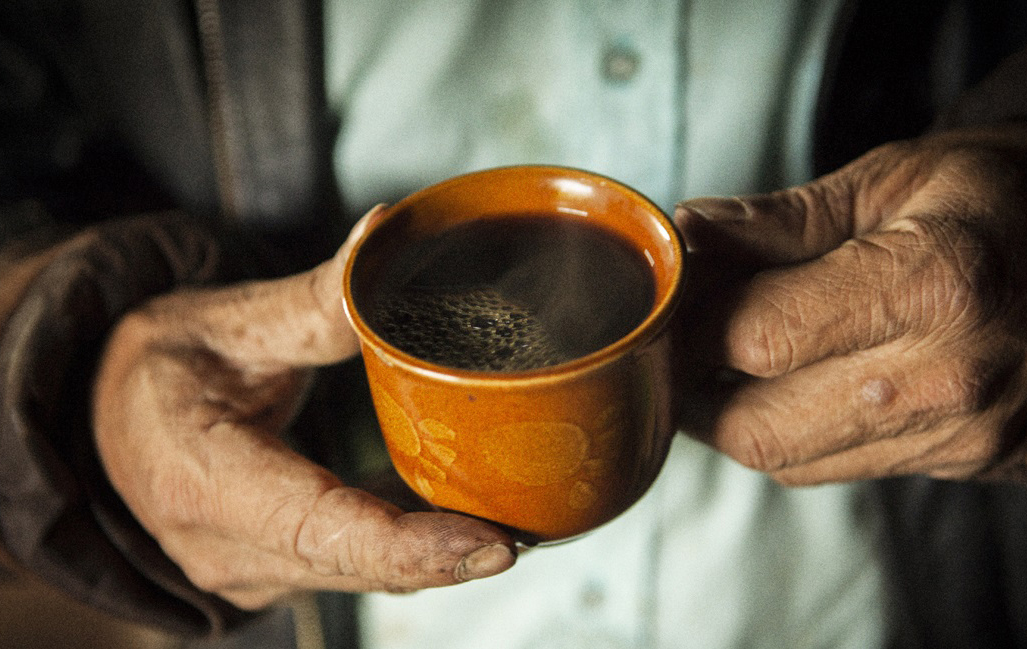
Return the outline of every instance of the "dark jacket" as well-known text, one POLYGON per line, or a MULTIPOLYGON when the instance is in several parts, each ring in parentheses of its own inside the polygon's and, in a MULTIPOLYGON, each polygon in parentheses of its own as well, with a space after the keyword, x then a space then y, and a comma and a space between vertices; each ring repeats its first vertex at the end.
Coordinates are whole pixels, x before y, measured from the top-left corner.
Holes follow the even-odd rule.
MULTIPOLYGON (((0 547, 18 563, 90 605, 181 634, 214 635, 237 628, 248 616, 191 585, 134 520, 104 477, 88 427, 90 380, 105 336, 121 314, 147 297, 181 286, 225 282, 298 270, 327 257, 345 234, 329 158, 337 121, 326 107, 321 72, 321 6, 312 0, 5 0, 0 6, 0 375, 0 547)), ((836 27, 817 110, 814 151, 818 172, 828 171, 886 140, 912 136, 931 127, 1027 118, 1027 52, 996 66, 1027 42, 1025 2, 871 2, 848 2, 836 27)), ((1015 486, 948 483, 905 477, 875 485, 887 524, 881 543, 891 566, 897 644, 913 647, 1027 647, 1027 491, 1015 486)), ((325 404, 314 398, 306 416, 327 422, 325 404)))

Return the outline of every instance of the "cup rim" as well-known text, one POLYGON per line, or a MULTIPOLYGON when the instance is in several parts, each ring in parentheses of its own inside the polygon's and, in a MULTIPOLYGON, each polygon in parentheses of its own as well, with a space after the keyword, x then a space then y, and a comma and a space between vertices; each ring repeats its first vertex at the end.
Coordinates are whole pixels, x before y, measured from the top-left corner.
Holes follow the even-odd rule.
POLYGON ((519 386, 566 381, 597 370, 618 361, 632 349, 641 348, 663 330, 680 304, 687 270, 683 243, 680 233, 666 213, 645 195, 624 183, 601 174, 570 166, 531 164, 522 164, 487 168, 454 176, 416 191, 386 208, 380 219, 360 234, 345 265, 343 280, 343 304, 345 315, 357 333, 365 350, 370 350, 388 365, 397 365, 412 373, 428 377, 432 380, 471 386, 519 386), (643 207, 655 218, 669 242, 675 271, 666 290, 657 299, 644 319, 628 333, 609 345, 563 363, 527 370, 505 371, 468 369, 445 366, 420 359, 389 343, 370 326, 353 303, 352 280, 355 264, 362 246, 380 228, 426 196, 478 177, 517 172, 529 172, 541 176, 568 176, 612 186, 643 207))

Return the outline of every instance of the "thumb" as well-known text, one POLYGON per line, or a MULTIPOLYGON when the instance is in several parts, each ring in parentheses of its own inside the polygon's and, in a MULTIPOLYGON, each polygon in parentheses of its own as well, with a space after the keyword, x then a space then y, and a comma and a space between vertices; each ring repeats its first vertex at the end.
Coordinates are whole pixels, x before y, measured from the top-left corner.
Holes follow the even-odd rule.
POLYGON ((192 344, 198 343, 228 361, 247 366, 269 368, 326 365, 350 358, 359 352, 359 342, 343 311, 342 280, 346 262, 360 236, 383 213, 384 205, 372 209, 354 226, 346 240, 332 258, 307 271, 279 279, 249 282, 218 289, 184 291, 168 297, 153 305, 164 322, 175 323, 179 335, 192 344))
POLYGON ((223 421, 203 433, 203 471, 163 466, 155 480, 162 492, 184 495, 142 513, 164 548, 198 587, 216 593, 245 608, 259 608, 287 593, 303 590, 374 591, 404 591, 448 585, 494 575, 513 566, 517 552, 509 535, 487 522, 453 513, 407 512, 366 492, 343 484, 336 476, 288 448, 282 441, 250 427, 223 421), (155 520, 153 511, 172 514, 155 520))
POLYGON ((765 194, 736 197, 704 197, 682 202, 676 206, 674 220, 682 234, 689 252, 716 256, 720 262, 736 262, 752 269, 805 262, 833 249, 852 236, 854 216, 845 186, 820 180, 806 185, 765 194))
POLYGON ((883 222, 913 208, 919 191, 930 177, 930 171, 937 162, 937 154, 931 147, 921 150, 918 142, 891 142, 875 149, 836 171, 799 186, 764 194, 727 198, 706 197, 685 201, 676 206, 675 219, 690 252, 713 254, 725 261, 741 262, 755 269, 799 263, 824 255, 847 240, 863 236, 878 229, 883 222))
POLYGON ((211 445, 223 445, 223 452, 210 455, 225 462, 218 470, 220 532, 252 544, 263 545, 276 559, 302 566, 302 572, 294 578, 296 587, 353 591, 382 590, 406 590, 442 586, 493 575, 512 566, 517 556, 509 534, 484 521, 452 513, 405 511, 362 490, 344 485, 336 476, 286 447, 282 442, 241 426, 226 424, 210 430, 211 445))

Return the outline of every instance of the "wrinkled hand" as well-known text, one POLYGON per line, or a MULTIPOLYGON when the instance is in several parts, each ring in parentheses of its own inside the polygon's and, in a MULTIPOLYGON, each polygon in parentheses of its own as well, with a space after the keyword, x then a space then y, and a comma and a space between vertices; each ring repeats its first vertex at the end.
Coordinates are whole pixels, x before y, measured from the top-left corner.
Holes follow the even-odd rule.
POLYGON ((675 218, 697 263, 697 287, 686 332, 693 364, 742 372, 737 381, 719 381, 717 389, 701 389, 687 397, 685 427, 743 464, 768 473, 784 484, 807 484, 916 473, 942 478, 1026 478, 1027 334, 1027 128, 1011 126, 973 132, 953 132, 881 147, 834 173, 795 189, 737 199, 698 199, 680 204, 675 218))
MULTIPOLYGON (((215 593, 243 608, 259 608, 299 590, 401 591, 448 584, 498 573, 514 563, 511 538, 491 525, 455 514, 407 513, 362 491, 342 485, 334 475, 291 451, 279 438, 302 401, 311 366, 339 362, 358 353, 358 341, 342 313, 341 275, 355 233, 332 259, 306 273, 274 281, 251 283, 219 290, 185 291, 156 299, 122 319, 108 343, 97 378, 94 400, 94 428, 101 457, 112 482, 132 512, 199 588, 215 593)), ((372 212, 354 230, 364 227, 372 212)))

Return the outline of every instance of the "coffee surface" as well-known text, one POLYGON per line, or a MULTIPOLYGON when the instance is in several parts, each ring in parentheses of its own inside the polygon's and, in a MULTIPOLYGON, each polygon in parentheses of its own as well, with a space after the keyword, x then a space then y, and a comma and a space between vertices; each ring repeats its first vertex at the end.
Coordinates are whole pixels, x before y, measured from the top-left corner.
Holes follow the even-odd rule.
POLYGON ((581 220, 562 216, 524 215, 464 224, 430 239, 408 245, 379 285, 369 318, 372 327, 389 343, 418 358, 444 366, 470 370, 519 371, 555 365, 591 353, 620 339, 642 322, 653 306, 655 288, 651 271, 645 259, 617 234, 581 220))

